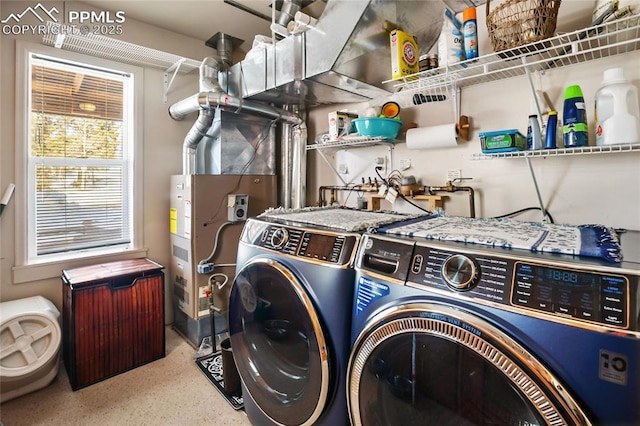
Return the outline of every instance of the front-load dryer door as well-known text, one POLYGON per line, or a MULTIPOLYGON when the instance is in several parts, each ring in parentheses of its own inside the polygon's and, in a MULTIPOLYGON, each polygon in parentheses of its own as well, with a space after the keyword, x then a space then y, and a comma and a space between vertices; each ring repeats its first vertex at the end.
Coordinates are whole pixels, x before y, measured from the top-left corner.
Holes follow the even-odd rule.
POLYGON ((312 424, 321 414, 326 404, 329 385, 329 363, 327 353, 327 343, 316 311, 302 284, 288 268, 276 260, 258 257, 244 265, 237 274, 230 294, 229 317, 229 328, 232 350, 239 373, 250 396, 266 416, 276 423, 286 425, 312 424))
POLYGON ((588 421, 573 399, 567 394, 562 385, 544 366, 506 334, 479 317, 455 308, 435 304, 423 303, 396 307, 377 315, 356 340, 349 363, 348 382, 348 400, 351 419, 354 425, 529 425, 588 425, 588 421))

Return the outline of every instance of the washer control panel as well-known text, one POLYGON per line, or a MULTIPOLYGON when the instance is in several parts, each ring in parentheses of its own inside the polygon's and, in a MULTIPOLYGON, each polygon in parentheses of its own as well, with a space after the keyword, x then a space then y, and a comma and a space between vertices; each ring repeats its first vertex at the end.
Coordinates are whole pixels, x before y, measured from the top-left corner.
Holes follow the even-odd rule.
POLYGON ((568 269, 523 262, 515 262, 513 291, 511 299, 512 304, 521 306, 540 311, 556 313, 586 320, 622 327, 627 327, 629 291, 629 282, 627 277, 619 275, 605 274, 568 269))
POLYGON ((292 256, 310 259, 317 261, 338 264, 347 264, 351 259, 351 255, 358 239, 353 235, 343 234, 335 232, 300 228, 275 224, 263 224, 250 242, 263 248, 292 256))
POLYGON ((495 256, 476 251, 463 253, 425 245, 416 244, 412 257, 407 281, 415 287, 428 287, 455 292, 461 297, 467 297, 573 319, 620 328, 637 327, 630 305, 635 299, 638 276, 583 269, 578 262, 565 265, 495 256))

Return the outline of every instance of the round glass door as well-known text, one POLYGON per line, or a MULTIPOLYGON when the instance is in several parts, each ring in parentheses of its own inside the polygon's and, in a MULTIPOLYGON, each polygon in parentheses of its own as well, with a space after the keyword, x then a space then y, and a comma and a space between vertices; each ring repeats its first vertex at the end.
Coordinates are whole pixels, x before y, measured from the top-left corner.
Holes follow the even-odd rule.
POLYGON ((356 342, 350 361, 348 382, 349 386, 348 396, 351 419, 354 425, 544 425, 589 424, 573 400, 546 368, 508 336, 479 318, 455 309, 437 305, 423 304, 408 306, 381 314, 370 329, 364 332, 356 342))
POLYGON ((234 358, 240 375, 251 397, 265 414, 275 422, 284 425, 300 425, 313 423, 320 415, 326 403, 329 384, 329 368, 326 343, 316 311, 303 287, 290 270, 275 260, 259 258, 247 263, 237 274, 230 295, 229 318, 229 331, 234 358))

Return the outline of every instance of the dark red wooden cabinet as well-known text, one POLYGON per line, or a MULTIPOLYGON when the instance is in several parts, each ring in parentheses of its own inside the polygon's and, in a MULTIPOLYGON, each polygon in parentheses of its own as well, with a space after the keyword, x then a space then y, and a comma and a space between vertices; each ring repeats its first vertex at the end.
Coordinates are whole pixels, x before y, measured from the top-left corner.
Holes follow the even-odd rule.
POLYGON ((63 290, 63 358, 73 391, 82 388, 165 356, 164 300, 164 275, 162 266, 148 259, 133 259, 64 270, 62 274, 63 290))

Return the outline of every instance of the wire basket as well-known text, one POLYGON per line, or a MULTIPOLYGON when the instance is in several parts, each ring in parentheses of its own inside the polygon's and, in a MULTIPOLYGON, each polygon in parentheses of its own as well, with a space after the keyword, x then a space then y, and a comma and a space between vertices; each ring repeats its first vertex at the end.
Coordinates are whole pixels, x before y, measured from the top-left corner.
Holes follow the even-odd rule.
POLYGON ((490 0, 486 4, 486 21, 489 37, 495 52, 501 51, 546 39, 553 35, 556 27, 558 11, 561 0, 507 0, 501 3, 490 12, 490 0))

